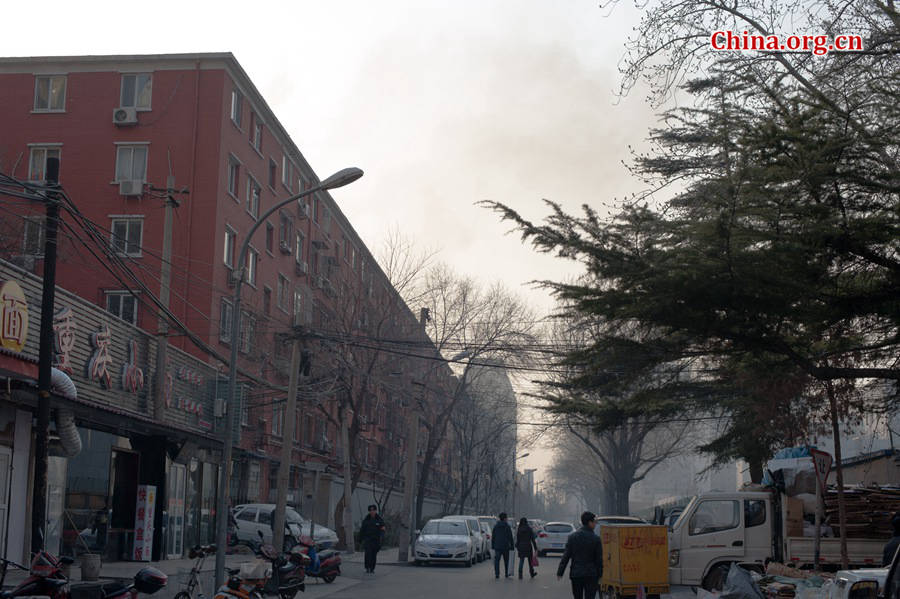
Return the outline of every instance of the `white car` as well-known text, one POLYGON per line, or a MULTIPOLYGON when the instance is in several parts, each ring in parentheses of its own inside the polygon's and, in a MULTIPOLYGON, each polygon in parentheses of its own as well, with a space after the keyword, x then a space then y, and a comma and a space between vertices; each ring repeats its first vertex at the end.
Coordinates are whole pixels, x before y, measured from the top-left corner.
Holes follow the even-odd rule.
POLYGON ((576 529, 572 524, 564 522, 550 522, 545 524, 542 530, 538 533, 536 541, 539 556, 544 556, 551 552, 564 552, 566 542, 568 538, 576 529))
POLYGON ((414 559, 417 566, 430 563, 458 563, 470 568, 476 561, 477 550, 474 537, 470 533, 469 525, 463 520, 453 520, 437 519, 429 521, 419 533, 414 545, 414 559))
MULTIPOLYGON (((239 504, 233 509, 234 520, 237 524, 234 534, 236 542, 246 544, 255 549, 262 543, 272 543, 272 523, 275 504, 239 504)), ((286 524, 290 533, 290 538, 286 538, 284 550, 290 550, 296 545, 302 535, 309 536, 310 523, 293 509, 287 506, 285 513, 286 524)), ((314 541, 329 547, 337 543, 337 536, 334 531, 316 523, 314 541)))
POLYGON ((490 545, 481 528, 481 525, 477 517, 473 516, 457 515, 443 516, 443 520, 460 520, 466 522, 473 537, 476 549, 476 561, 481 562, 487 559, 490 549, 490 545))

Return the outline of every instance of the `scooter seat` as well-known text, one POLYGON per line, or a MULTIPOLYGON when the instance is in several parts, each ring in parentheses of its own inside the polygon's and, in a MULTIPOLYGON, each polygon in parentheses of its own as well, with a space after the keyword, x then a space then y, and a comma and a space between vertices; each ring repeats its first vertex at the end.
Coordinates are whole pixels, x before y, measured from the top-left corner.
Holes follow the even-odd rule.
POLYGON ((296 566, 292 563, 288 562, 288 563, 280 566, 279 568, 279 572, 283 574, 286 574, 291 572, 296 569, 296 566))

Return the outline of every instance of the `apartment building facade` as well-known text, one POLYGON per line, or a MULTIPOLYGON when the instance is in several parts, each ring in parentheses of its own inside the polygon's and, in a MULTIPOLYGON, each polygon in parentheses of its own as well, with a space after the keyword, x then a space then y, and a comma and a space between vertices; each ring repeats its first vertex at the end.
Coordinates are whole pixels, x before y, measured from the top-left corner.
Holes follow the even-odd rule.
MULTIPOLYGON (((397 484, 406 436, 403 414, 416 369, 433 368, 410 359, 401 373, 390 366, 404 353, 403 346, 378 345, 377 338, 427 343, 417 319, 401 299, 332 197, 321 191, 272 214, 253 234, 245 264, 238 265, 238 250, 250 229, 272 205, 315 186, 320 180, 236 59, 227 54, 12 58, 0 60, 0 171, 21 180, 42 183, 50 156, 60 160, 60 182, 70 201, 63 205, 56 283, 128 324, 155 334, 159 313, 152 296, 161 294, 166 201, 174 201, 169 312, 181 325, 169 325, 168 345, 206 362, 220 374, 213 377, 215 400, 225 398, 223 357, 238 342, 241 376, 240 411, 231 493, 238 501, 271 501, 283 442, 293 444, 290 502, 301 507, 308 499, 306 462, 324 463, 331 481, 305 510, 322 523, 333 523, 345 450, 353 452, 354 483, 373 488, 397 484), (305 367, 297 414, 284 414, 291 334, 301 334, 305 367), (240 265, 244 274, 240 330, 231 331, 233 281, 240 265), (295 418, 294 439, 284 439, 285 418, 295 418), (341 425, 349 427, 350 448, 341 447, 341 425)), ((0 255, 31 272, 42 274, 43 206, 18 201, 4 203, 0 218, 0 255)), ((212 489, 219 472, 212 470, 200 484, 212 489)), ((163 392, 153 380, 147 382, 153 395, 163 392)))

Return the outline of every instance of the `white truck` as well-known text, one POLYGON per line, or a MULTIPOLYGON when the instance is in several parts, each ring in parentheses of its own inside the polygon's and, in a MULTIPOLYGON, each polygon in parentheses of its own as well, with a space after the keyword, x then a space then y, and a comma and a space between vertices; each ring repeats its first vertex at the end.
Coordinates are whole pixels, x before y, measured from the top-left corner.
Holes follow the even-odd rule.
MULTIPOLYGON (((768 561, 774 561, 800 568, 813 565, 814 559, 814 538, 802 536, 802 511, 801 507, 799 535, 796 525, 798 515, 790 514, 790 528, 787 497, 777 492, 764 490, 705 494, 693 498, 669 532, 669 582, 673 585, 701 586, 709 590, 721 589, 731 563, 737 563, 749 569, 763 572, 768 561)), ((885 539, 847 539, 848 555, 851 567, 879 567, 881 562, 885 539)), ((821 538, 820 567, 835 570, 840 568, 840 538, 821 538)))

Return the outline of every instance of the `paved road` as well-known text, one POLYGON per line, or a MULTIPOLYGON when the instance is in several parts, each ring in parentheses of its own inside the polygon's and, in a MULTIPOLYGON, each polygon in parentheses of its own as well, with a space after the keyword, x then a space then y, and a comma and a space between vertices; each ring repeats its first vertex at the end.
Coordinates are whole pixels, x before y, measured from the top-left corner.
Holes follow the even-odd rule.
POLYGON ((521 581, 516 578, 504 579, 502 573, 499 580, 494 579, 493 564, 487 562, 468 568, 457 566, 432 566, 424 567, 379 565, 374 576, 365 574, 360 564, 346 563, 344 569, 344 587, 331 589, 309 584, 304 598, 298 595, 298 599, 311 599, 315 597, 326 597, 334 599, 481 599, 513 598, 518 599, 546 599, 571 597, 568 580, 557 581, 555 575, 559 557, 542 558, 537 577, 529 580, 526 566, 525 578, 521 581))

